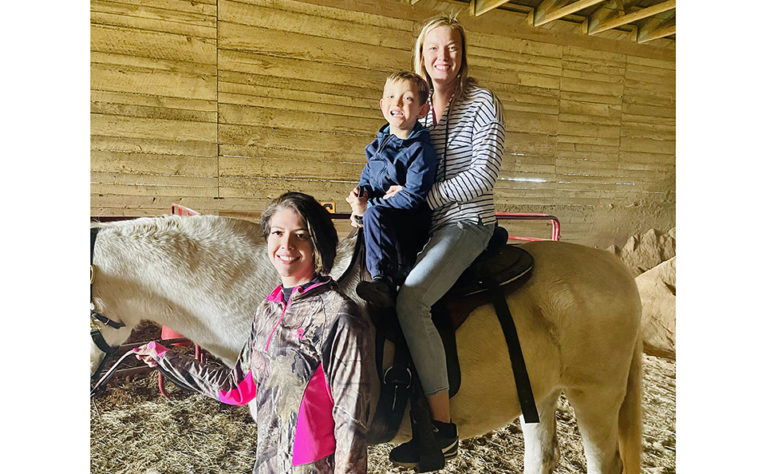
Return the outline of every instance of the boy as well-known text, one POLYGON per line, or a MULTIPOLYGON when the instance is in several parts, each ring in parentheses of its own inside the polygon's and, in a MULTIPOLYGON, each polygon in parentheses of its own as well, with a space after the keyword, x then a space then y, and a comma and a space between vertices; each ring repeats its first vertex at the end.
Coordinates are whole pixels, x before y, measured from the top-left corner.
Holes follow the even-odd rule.
POLYGON ((414 73, 400 72, 388 76, 379 106, 387 122, 379 131, 376 139, 365 148, 367 163, 362 172, 358 186, 351 191, 347 199, 352 209, 352 225, 363 228, 366 247, 366 262, 373 281, 358 283, 357 294, 370 303, 382 307, 394 306, 396 285, 401 284, 414 263, 415 256, 425 243, 430 217, 425 198, 436 178, 437 158, 431 143, 429 131, 419 123, 418 119, 426 116, 430 107, 428 103, 429 89, 425 80, 414 73))

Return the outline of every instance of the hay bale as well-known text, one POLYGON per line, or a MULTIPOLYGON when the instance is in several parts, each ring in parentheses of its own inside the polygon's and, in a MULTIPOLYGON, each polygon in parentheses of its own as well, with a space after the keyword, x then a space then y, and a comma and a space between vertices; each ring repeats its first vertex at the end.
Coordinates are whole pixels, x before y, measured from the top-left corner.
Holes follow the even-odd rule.
POLYGON ((676 297, 676 260, 675 257, 640 275, 635 279, 642 300, 642 312, 641 329, 644 346, 644 351, 648 354, 675 359, 676 321, 675 301, 676 297))
POLYGON ((676 256, 675 243, 676 245, 675 228, 663 233, 655 229, 651 229, 641 235, 638 234, 630 237, 622 247, 611 246, 606 249, 617 255, 623 262, 634 277, 635 277, 676 256))

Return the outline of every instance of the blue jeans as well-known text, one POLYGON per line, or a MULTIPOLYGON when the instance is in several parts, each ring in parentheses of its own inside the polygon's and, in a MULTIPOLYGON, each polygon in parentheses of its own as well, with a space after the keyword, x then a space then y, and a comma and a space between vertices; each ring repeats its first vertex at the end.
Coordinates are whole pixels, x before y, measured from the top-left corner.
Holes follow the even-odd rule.
POLYGON ((469 221, 461 221, 437 229, 430 237, 423 250, 419 253, 414 267, 407 277, 397 296, 396 309, 399 321, 410 351, 413 362, 426 396, 431 396, 449 389, 445 352, 438 332, 431 318, 431 306, 447 293, 463 272, 481 253, 487 246, 494 228, 494 224, 486 225, 469 221))

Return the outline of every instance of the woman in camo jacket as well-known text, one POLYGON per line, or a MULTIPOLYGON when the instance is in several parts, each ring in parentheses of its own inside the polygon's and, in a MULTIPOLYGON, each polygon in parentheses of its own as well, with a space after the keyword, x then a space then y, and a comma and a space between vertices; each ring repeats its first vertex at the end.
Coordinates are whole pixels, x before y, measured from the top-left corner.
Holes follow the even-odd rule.
POLYGON ((258 428, 256 462, 253 472, 362 473, 367 472, 367 451, 366 434, 373 415, 370 400, 377 395, 378 383, 376 371, 366 351, 373 346, 371 323, 351 300, 339 292, 337 285, 328 275, 334 261, 338 237, 328 213, 313 197, 300 193, 286 193, 272 202, 262 215, 262 226, 271 262, 283 281, 257 309, 248 340, 233 369, 202 363, 153 342, 134 350, 138 358, 187 383, 197 391, 228 404, 244 404, 256 399, 258 428))

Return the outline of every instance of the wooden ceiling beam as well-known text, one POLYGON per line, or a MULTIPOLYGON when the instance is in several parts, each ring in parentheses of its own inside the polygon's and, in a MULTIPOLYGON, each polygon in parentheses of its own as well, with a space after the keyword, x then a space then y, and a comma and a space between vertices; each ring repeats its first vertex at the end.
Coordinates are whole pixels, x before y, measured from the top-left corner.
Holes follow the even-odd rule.
POLYGON ((676 33, 676 27, 675 23, 669 25, 660 27, 646 31, 643 29, 639 30, 637 42, 641 44, 657 39, 665 37, 672 35, 676 33))
POLYGON ((496 8, 508 2, 510 0, 471 0, 469 9, 475 17, 483 14, 496 8))
POLYGON ((559 1, 555 0, 544 0, 541 4, 530 13, 530 23, 534 26, 541 26, 552 21, 562 18, 594 5, 601 3, 607 0, 579 0, 569 4, 556 7, 559 1))
POLYGON ((600 22, 589 21, 588 34, 592 35, 636 21, 671 10, 676 8, 676 0, 667 0, 667 1, 648 7, 639 10, 625 15, 618 15, 600 22))

